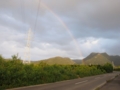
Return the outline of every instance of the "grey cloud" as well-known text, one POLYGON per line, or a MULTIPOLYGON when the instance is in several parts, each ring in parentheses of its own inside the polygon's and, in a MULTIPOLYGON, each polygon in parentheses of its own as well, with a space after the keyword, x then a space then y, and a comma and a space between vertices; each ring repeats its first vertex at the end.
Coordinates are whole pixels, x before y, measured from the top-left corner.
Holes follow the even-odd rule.
POLYGON ((110 55, 120 55, 120 41, 118 40, 114 40, 110 42, 106 42, 106 45, 103 45, 102 49, 103 47, 107 53, 108 52, 110 55))
MULTIPOLYGON (((40 58, 36 55, 42 55, 41 57, 43 58, 47 57, 51 57, 55 55, 68 56, 71 58, 76 58, 80 56, 78 50, 76 49, 80 48, 82 53, 83 53, 84 57, 88 55, 89 53, 94 52, 101 52, 105 51, 109 53, 116 54, 120 54, 119 51, 119 44, 120 34, 119 36, 120 30, 119 31, 120 27, 119 25, 120 21, 119 15, 120 17, 120 9, 119 11, 120 5, 119 7, 120 1, 118 0, 88 0, 41 0, 41 3, 37 19, 36 28, 35 28, 34 28, 39 0, 2 0, 0 3, 0 38, 1 44, 2 46, 4 42, 10 43, 10 46, 3 51, 0 52, 5 54, 5 52, 8 52, 6 57, 10 56, 10 49, 14 49, 11 47, 15 45, 15 50, 11 53, 14 53, 20 51, 21 55, 23 51, 22 51, 25 46, 26 39, 26 35, 29 28, 31 28, 34 32, 34 30, 35 29, 35 35, 33 36, 32 47, 32 52, 34 52, 35 57, 40 58), (55 13, 64 23, 69 29, 73 36, 73 37, 72 37, 60 21, 56 18, 55 13), (75 44, 73 38, 78 42, 78 48, 75 44), (99 40, 100 38, 100 40, 97 44, 93 44, 94 41, 99 40), (45 8, 43 4, 48 5, 49 9, 45 8), (53 13, 49 10, 50 8, 53 12, 53 13)), ((6 47, 0 46, 0 47, 1 49, 6 47)))
POLYGON ((119 37, 120 30, 119 32, 120 26, 119 27, 120 20, 119 15, 120 17, 120 9, 119 11, 120 5, 119 7, 120 1, 118 0, 100 0, 96 1, 92 0, 88 1, 89 0, 78 0, 70 1, 63 2, 62 0, 60 1, 56 1, 50 2, 52 1, 46 1, 47 5, 55 12, 61 17, 63 16, 69 18, 69 20, 65 20, 66 24, 71 28, 71 33, 72 31, 75 35, 79 34, 79 37, 88 37, 92 36, 97 37, 114 38, 114 37, 117 38, 119 37), (60 5, 63 4, 63 6, 60 5), (71 8, 72 6, 72 10, 71 8), (63 8, 65 9, 62 9, 63 8))

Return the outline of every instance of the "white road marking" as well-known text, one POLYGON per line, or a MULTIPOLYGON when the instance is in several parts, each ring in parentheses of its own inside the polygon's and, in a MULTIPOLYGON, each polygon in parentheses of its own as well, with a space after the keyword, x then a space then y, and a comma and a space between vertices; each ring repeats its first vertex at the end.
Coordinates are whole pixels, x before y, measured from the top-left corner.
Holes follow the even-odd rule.
POLYGON ((85 81, 75 83, 75 84, 79 84, 87 82, 89 80, 85 80, 85 81))

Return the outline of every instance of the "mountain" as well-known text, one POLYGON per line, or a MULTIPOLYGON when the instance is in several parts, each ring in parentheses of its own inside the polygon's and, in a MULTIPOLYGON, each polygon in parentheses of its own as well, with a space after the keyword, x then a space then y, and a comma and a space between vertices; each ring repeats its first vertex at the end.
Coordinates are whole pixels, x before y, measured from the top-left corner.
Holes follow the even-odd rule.
POLYGON ((84 59, 83 58, 83 63, 88 65, 89 64, 96 65, 100 64, 98 65, 102 65, 106 63, 112 63, 110 57, 107 53, 91 53, 91 54, 84 59))
POLYGON ((110 56, 110 58, 111 62, 113 62, 115 66, 120 66, 120 56, 116 55, 117 56, 110 56))
POLYGON ((56 57, 52 58, 51 58, 44 60, 39 61, 50 65, 56 64, 63 65, 71 65, 75 64, 75 62, 69 58, 56 57))
POLYGON ((85 58, 82 60, 86 61, 92 58, 98 54, 99 53, 92 53, 85 58))
POLYGON ((82 60, 78 59, 74 59, 73 61, 77 64, 82 64, 82 60))
POLYGON ((55 57, 43 60, 37 61, 32 61, 32 63, 37 63, 42 62, 46 63, 50 65, 56 64, 63 65, 67 65, 80 64, 84 64, 88 65, 92 64, 93 65, 98 65, 96 64, 102 65, 106 63, 110 63, 115 65, 116 66, 120 66, 120 56, 117 55, 115 56, 108 55, 107 53, 92 53, 85 58, 83 60, 77 59, 72 60, 69 58, 55 57))
POLYGON ((91 54, 87 56, 87 57, 83 59, 83 63, 88 65, 89 64, 94 64, 92 65, 100 64, 101 65, 107 63, 111 63, 115 65, 116 66, 120 66, 120 56, 119 55, 113 56, 109 55, 106 53, 91 53, 91 54))

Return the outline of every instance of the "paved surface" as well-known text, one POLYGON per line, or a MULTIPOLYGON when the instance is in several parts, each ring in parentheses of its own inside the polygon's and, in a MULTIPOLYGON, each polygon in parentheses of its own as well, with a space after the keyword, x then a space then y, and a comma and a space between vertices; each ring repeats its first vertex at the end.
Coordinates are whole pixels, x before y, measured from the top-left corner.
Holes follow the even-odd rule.
POLYGON ((112 81, 108 83, 99 90, 120 90, 120 75, 117 77, 112 81))
POLYGON ((112 73, 106 74, 94 76, 88 77, 77 79, 64 81, 53 83, 40 85, 32 86, 25 87, 13 89, 8 89, 11 90, 93 90, 100 85, 106 82, 106 80, 108 80, 114 77, 120 73, 118 72, 114 72, 112 73))

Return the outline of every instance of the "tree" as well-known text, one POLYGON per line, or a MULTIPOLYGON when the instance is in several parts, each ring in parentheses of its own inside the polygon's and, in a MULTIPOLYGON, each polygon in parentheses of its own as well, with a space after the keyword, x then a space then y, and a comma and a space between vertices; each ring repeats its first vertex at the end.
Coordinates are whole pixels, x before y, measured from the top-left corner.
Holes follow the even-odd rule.
POLYGON ((20 60, 19 56, 18 58, 18 52, 17 55, 13 55, 12 58, 12 60, 20 60))
POLYGON ((106 72, 108 73, 113 72, 113 68, 112 64, 108 63, 106 63, 103 67, 106 72))

